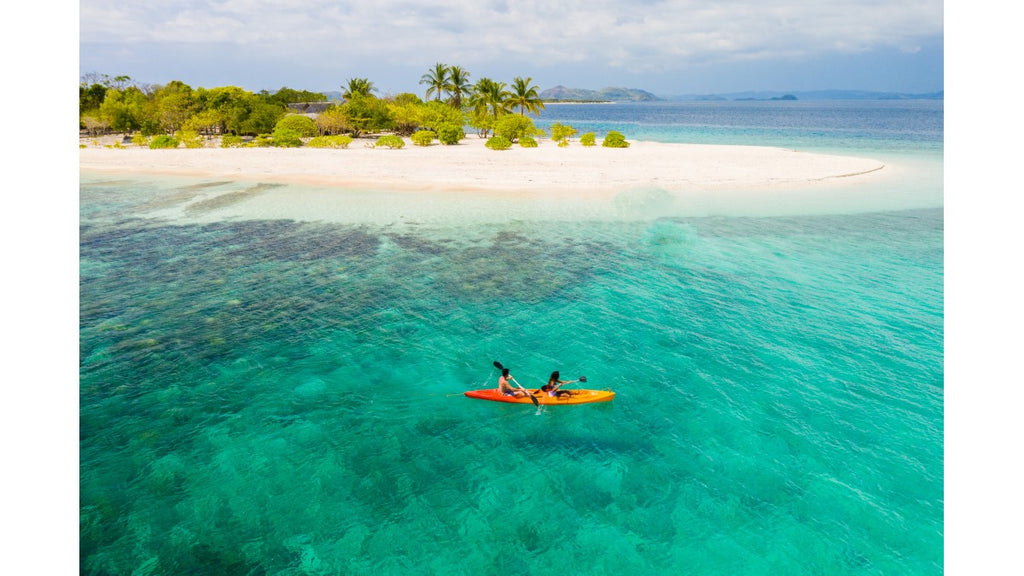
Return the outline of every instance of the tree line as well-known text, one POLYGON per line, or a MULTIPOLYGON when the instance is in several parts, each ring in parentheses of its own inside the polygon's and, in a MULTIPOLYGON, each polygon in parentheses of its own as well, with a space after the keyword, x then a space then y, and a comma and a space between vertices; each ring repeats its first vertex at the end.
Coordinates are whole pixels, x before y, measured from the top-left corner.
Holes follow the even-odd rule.
MULTIPOLYGON (((288 104, 327 101, 326 94, 284 87, 272 93, 265 90, 254 93, 238 87, 195 88, 176 80, 163 85, 147 85, 134 82, 130 77, 89 74, 83 77, 80 86, 80 129, 93 134, 114 133, 140 133, 145 136, 170 135, 184 130, 204 135, 254 136, 272 133, 280 120, 289 114, 288 104)), ((378 98, 373 82, 366 78, 350 78, 342 88, 343 99, 321 112, 314 123, 320 135, 346 134, 356 136, 365 133, 390 132, 406 136, 422 128, 437 130, 441 125, 472 126, 481 136, 488 137, 501 117, 518 112, 523 118, 527 113, 538 114, 544 105, 531 78, 515 77, 510 85, 484 76, 471 85, 469 72, 461 67, 438 63, 422 76, 419 83, 426 86, 423 99, 411 92, 378 98)))

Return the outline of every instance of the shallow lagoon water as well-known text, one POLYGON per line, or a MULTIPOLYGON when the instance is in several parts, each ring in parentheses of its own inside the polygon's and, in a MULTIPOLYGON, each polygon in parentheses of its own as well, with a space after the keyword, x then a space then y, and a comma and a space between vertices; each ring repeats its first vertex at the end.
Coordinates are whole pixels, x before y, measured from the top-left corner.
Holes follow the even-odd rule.
POLYGON ((776 574, 935 574, 943 572, 943 216, 941 208, 762 217, 657 215, 566 221, 524 218, 478 223, 468 220, 342 222, 211 217, 250 198, 229 197, 173 218, 152 216, 215 190, 250 190, 231 183, 83 179, 81 190, 80 281, 80 564, 82 574, 776 574), (539 386, 551 370, 618 392, 611 404, 541 408, 468 400, 462 390, 495 386, 498 359, 526 386, 539 386))

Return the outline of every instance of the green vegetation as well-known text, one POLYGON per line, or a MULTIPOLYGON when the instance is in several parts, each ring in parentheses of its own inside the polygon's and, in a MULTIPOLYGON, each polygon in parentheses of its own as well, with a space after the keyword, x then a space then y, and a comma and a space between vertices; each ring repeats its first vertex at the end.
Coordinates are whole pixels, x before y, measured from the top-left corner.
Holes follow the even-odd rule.
POLYGON ((312 118, 302 115, 296 114, 292 114, 283 117, 277 123, 275 127, 275 131, 285 129, 295 131, 302 137, 315 137, 318 133, 316 122, 312 118))
POLYGON ((501 136, 493 136, 486 141, 485 146, 490 149, 495 150, 507 150, 511 148, 512 142, 506 138, 501 136))
POLYGON ((185 147, 190 149, 203 148, 205 145, 204 139, 196 132, 191 130, 180 130, 175 134, 175 138, 179 140, 185 147))
POLYGON ((411 134, 411 139, 414 144, 420 146, 429 146, 437 136, 435 132, 428 130, 421 130, 411 134))
POLYGON ((300 133, 294 130, 287 128, 278 128, 272 133, 273 146, 278 147, 302 147, 302 139, 300 133))
POLYGON ((508 114, 495 121, 494 126, 494 132, 495 136, 503 137, 514 143, 518 142, 524 136, 532 136, 536 133, 536 129, 531 118, 524 116, 513 114, 508 114))
POLYGON ((316 148, 330 148, 341 149, 348 148, 349 145, 354 139, 345 135, 332 135, 330 136, 317 136, 310 140, 306 145, 307 147, 316 148))
POLYGON ((386 135, 378 137, 374 145, 375 148, 386 147, 392 149, 399 149, 403 148, 405 144, 403 139, 401 137, 394 135, 386 135))
POLYGON ((521 147, 526 148, 533 148, 538 147, 538 143, 536 139, 530 136, 525 136, 519 139, 519 143, 521 147))
MULTIPOLYGON (((379 98, 374 83, 367 78, 349 78, 342 87, 344 100, 332 104, 314 117, 290 112, 288 104, 326 101, 325 94, 283 87, 272 93, 265 90, 254 93, 235 86, 195 88, 176 80, 163 85, 138 84, 128 76, 84 75, 79 88, 80 131, 93 137, 114 133, 128 134, 135 145, 155 147, 204 147, 211 138, 220 137, 222 147, 302 146, 304 141, 315 147, 344 147, 359 135, 413 137, 416 145, 430 145, 434 138, 446 146, 459 143, 470 126, 482 138, 498 137, 489 144, 502 150, 503 140, 529 147, 536 145, 536 139, 548 136, 535 126, 528 114, 539 114, 545 105, 531 77, 516 76, 510 85, 484 76, 471 83, 468 69, 438 62, 421 77, 420 83, 426 86, 425 99, 411 92, 379 98)), ((577 130, 555 123, 550 138, 561 146, 568 146, 577 130)), ((602 145, 610 147, 628 147, 622 135, 611 132, 602 145)), ((583 146, 597 145, 592 132, 581 136, 583 146)), ((392 139, 378 140, 376 146, 398 147, 392 139)))
POLYGON ((149 149, 157 149, 178 148, 180 141, 176 138, 169 135, 161 135, 154 138, 149 144, 149 149))
POLYGON ((565 147, 569 145, 571 139, 578 131, 570 125, 563 125, 559 123, 554 123, 551 127, 551 140, 557 142, 559 147, 565 147))
POLYGON ((458 125, 449 123, 438 126, 437 131, 439 141, 444 145, 452 145, 456 144, 461 140, 465 138, 465 133, 461 125, 458 125))
POLYGON ((513 108, 518 107, 520 110, 520 115, 525 116, 526 110, 538 116, 541 109, 544 109, 544 105, 539 96, 539 90, 537 86, 530 86, 531 78, 514 77, 512 88, 509 98, 510 103, 513 108))
POLYGON ((629 147, 629 142, 627 142, 622 134, 616 131, 609 131, 603 141, 602 146, 606 147, 621 148, 629 147))

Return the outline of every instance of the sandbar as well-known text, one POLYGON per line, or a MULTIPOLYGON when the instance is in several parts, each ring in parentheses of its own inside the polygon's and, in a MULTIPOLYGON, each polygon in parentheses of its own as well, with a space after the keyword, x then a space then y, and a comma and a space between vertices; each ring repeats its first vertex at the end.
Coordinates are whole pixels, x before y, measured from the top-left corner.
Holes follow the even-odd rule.
POLYGON ((514 147, 504 151, 486 149, 484 140, 473 135, 455 145, 414 146, 409 141, 403 149, 372 148, 373 139, 357 139, 347 149, 280 148, 216 148, 157 150, 139 147, 113 148, 90 146, 80 149, 81 171, 142 173, 394 190, 515 192, 550 195, 583 193, 592 198, 644 187, 655 187, 671 193, 788 189, 850 184, 885 176, 886 164, 869 158, 803 152, 775 147, 679 144, 636 141, 626 148, 585 147, 576 142, 565 148, 548 141, 535 148, 514 147))

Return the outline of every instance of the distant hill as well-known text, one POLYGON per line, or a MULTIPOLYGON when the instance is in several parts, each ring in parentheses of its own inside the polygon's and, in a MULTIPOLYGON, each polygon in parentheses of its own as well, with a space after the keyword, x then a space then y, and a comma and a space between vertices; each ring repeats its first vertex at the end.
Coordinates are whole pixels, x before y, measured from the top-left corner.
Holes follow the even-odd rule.
POLYGON ((542 100, 547 101, 601 102, 639 102, 663 100, 657 96, 644 90, 615 87, 609 87, 599 90, 595 90, 576 88, 570 88, 560 85, 542 91, 539 95, 542 100))
POLYGON ((905 93, 847 90, 821 90, 823 91, 785 92, 752 91, 720 94, 695 94, 666 96, 666 100, 713 101, 742 100, 836 100, 919 100, 923 99, 940 100, 944 98, 944 92, 916 94, 905 93))

